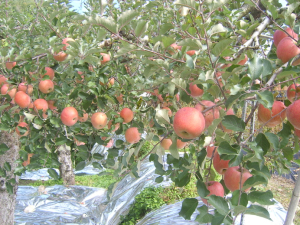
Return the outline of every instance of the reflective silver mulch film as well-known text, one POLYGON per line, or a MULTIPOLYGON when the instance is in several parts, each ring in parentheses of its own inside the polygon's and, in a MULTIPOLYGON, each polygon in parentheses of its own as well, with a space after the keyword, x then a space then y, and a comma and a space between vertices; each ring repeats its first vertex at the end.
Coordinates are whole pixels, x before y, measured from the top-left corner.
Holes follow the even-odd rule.
MULTIPOLYGON (((49 224, 53 225, 58 224, 82 224, 117 225, 120 221, 120 215, 126 215, 136 195, 140 193, 145 187, 151 186, 169 186, 172 181, 165 181, 157 185, 155 180, 158 175, 155 174, 155 167, 153 163, 146 160, 141 163, 139 179, 128 174, 117 184, 110 200, 107 199, 106 190, 101 188, 97 188, 80 186, 67 186, 57 185, 43 189, 40 187, 20 186, 17 193, 17 198, 15 214, 15 224, 21 225, 49 224)), ((138 225, 156 224, 165 225, 170 225, 170 223, 178 225, 189 224, 193 225, 198 223, 194 220, 198 213, 197 209, 192 216, 192 220, 188 221, 179 216, 182 202, 178 202, 171 205, 164 205, 159 209, 151 212, 138 222, 138 225)), ((276 202, 276 204, 267 208, 273 221, 269 221, 260 217, 249 215, 244 216, 243 221, 243 225, 253 224, 276 225, 283 224, 286 214, 286 212, 280 203, 276 202)), ((41 180, 45 180, 50 178, 46 169, 40 170, 22 175, 21 179, 41 180)), ((76 171, 76 173, 93 174, 98 174, 101 170, 96 169, 91 166, 87 166, 84 170, 76 171)), ((103 154, 108 150, 104 147, 95 145, 92 151, 103 154)), ((240 224, 240 218, 237 218, 236 224, 240 224)), ((203 204, 199 198, 199 207, 203 204)), ((166 162, 166 156, 162 160, 166 162)))
POLYGON ((15 224, 34 225, 47 224, 51 225, 58 224, 96 224, 101 213, 101 203, 105 195, 106 190, 102 188, 96 188, 81 186, 70 186, 54 185, 56 186, 47 187, 41 192, 39 191, 40 187, 23 186, 19 186, 17 194, 15 213, 15 224))
MULTIPOLYGON (((196 210, 191 217, 191 220, 186 220, 178 215, 181 209, 182 202, 178 202, 170 205, 165 205, 158 209, 149 213, 142 219, 136 225, 171 225, 169 224, 178 225, 186 225, 184 224, 193 225, 197 225, 201 224, 195 221, 194 220, 199 213, 197 210, 196 210)), ((240 223, 241 217, 239 215, 235 222, 235 225, 254 225, 252 224, 261 225, 280 225, 284 224, 285 217, 287 212, 280 203, 275 200, 276 204, 269 206, 265 206, 269 212, 272 221, 268 220, 264 218, 248 214, 243 216, 243 223, 240 223)), ((204 204, 199 197, 198 199, 199 202, 198 207, 204 204)), ((207 225, 207 223, 204 224, 207 225)))

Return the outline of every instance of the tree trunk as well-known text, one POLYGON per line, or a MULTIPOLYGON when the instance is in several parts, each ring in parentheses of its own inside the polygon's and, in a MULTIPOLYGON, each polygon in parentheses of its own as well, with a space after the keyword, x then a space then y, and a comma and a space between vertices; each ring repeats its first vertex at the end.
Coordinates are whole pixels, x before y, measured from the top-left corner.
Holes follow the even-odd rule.
POLYGON ((0 224, 10 225, 14 225, 14 214, 15 208, 16 194, 18 187, 18 176, 14 176, 14 172, 17 165, 16 161, 19 157, 19 138, 15 132, 11 133, 0 131, 0 144, 5 144, 8 146, 9 150, 2 155, 0 155, 0 166, 3 170, 4 166, 4 163, 7 162, 9 163, 11 167, 10 171, 6 170, 6 177, 0 177, 0 224), (16 184, 12 184, 12 194, 9 194, 6 187, 11 185, 7 181, 14 178, 16 180, 16 184))
POLYGON ((300 195, 300 169, 298 172, 297 180, 294 188, 293 193, 289 206, 287 213, 286 219, 284 225, 291 225, 293 222, 296 210, 299 203, 300 195))
POLYGON ((61 164, 59 169, 60 171, 60 176, 62 177, 64 185, 75 185, 75 177, 74 173, 73 168, 71 157, 71 151, 69 146, 63 145, 59 147, 58 152, 59 150, 58 159, 61 164))

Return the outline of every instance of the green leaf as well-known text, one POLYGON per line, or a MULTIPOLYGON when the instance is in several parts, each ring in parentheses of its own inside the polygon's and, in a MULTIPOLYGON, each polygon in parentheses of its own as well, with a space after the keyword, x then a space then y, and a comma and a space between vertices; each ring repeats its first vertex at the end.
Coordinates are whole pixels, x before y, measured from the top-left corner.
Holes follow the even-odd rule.
POLYGON ((187 198, 182 202, 182 206, 181 209, 179 213, 179 215, 183 217, 184 219, 189 220, 191 219, 191 215, 193 214, 196 209, 196 208, 198 205, 198 200, 194 198, 187 198))
POLYGON ((221 142, 218 148, 218 153, 222 155, 222 154, 231 155, 236 155, 238 154, 238 150, 232 147, 228 142, 224 141, 222 142, 221 142))
POLYGON ((1 112, 5 109, 11 105, 8 104, 4 104, 6 105, 1 105, 0 108, 0 112, 1 112))
POLYGON ((250 71, 250 75, 253 81, 254 80, 260 78, 261 78, 261 76, 263 72, 263 68, 264 64, 263 63, 263 59, 259 58, 258 54, 257 56, 256 54, 253 59, 251 59, 248 65, 249 71, 250 71))
POLYGON ((220 23, 216 25, 215 25, 211 28, 212 29, 208 31, 208 34, 211 36, 215 35, 213 34, 228 32, 227 28, 226 28, 220 23))
POLYGON ((210 192, 209 191, 206 186, 204 182, 200 180, 197 180, 197 192, 201 198, 204 198, 209 195, 210 192))
POLYGON ((230 48, 230 46, 233 41, 232 39, 224 39, 226 40, 222 40, 218 42, 216 43, 218 44, 215 44, 211 51, 216 57, 220 55, 225 49, 230 48))
POLYGON ((169 32, 170 30, 174 28, 174 25, 170 23, 165 23, 161 25, 159 32, 160 35, 164 35, 164 34, 169 32))
POLYGON ((120 181, 118 181, 113 183, 108 187, 107 192, 107 198, 109 201, 116 188, 119 182, 120 181))
POLYGON ((199 40, 188 38, 187 38, 183 40, 178 43, 179 46, 185 46, 190 47, 190 50, 198 50, 202 48, 201 42, 199 40))
POLYGON ((158 108, 155 109, 156 112, 155 117, 156 121, 160 124, 158 125, 165 126, 164 124, 169 124, 170 122, 169 116, 168 115, 168 111, 165 109, 160 109, 158 105, 158 108))
POLYGON ((149 158, 150 163, 152 161, 153 161, 156 168, 155 173, 160 175, 164 175, 165 171, 163 169, 163 165, 161 163, 160 164, 158 160, 159 158, 157 154, 151 154, 149 158))
POLYGON ((140 14, 136 11, 132 10, 128 10, 124 12, 119 16, 118 21, 119 31, 126 25, 138 15, 140 14))
POLYGON ((172 143, 170 147, 169 146, 169 150, 171 154, 174 158, 179 159, 179 153, 177 147, 177 137, 174 133, 174 135, 172 135, 172 143))
POLYGON ((88 20, 90 24, 96 25, 100 26, 104 28, 112 33, 116 34, 117 32, 117 25, 113 19, 112 17, 104 18, 106 17, 101 17, 97 15, 96 17, 89 17, 88 20))
POLYGON ((215 207, 216 209, 220 214, 224 215, 224 216, 228 214, 230 210, 229 209, 228 203, 224 200, 225 199, 219 196, 212 195, 208 197, 208 203, 215 207))
POLYGON ((184 168, 182 172, 180 173, 179 174, 175 179, 175 185, 179 187, 181 187, 185 186, 190 182, 191 174, 188 169, 184 168))
POLYGON ((59 176, 57 172, 55 172, 57 171, 52 168, 50 168, 47 170, 49 174, 54 180, 58 180, 59 178, 59 176))
POLYGON ((5 182, 6 188, 9 194, 13 194, 13 187, 10 182, 5 182))
POLYGON ((272 133, 266 132, 268 133, 265 133, 266 136, 269 142, 273 147, 276 151, 277 150, 279 149, 279 141, 278 136, 272 133))
POLYGON ((190 69, 194 69, 195 67, 194 61, 192 57, 187 54, 186 55, 186 66, 190 68, 190 69))
POLYGON ((257 99, 259 103, 263 104, 263 106, 267 108, 271 108, 272 107, 274 102, 274 98, 273 93, 267 90, 266 91, 260 92, 256 92, 257 96, 257 99))
POLYGON ((273 73, 273 70, 272 65, 270 61, 266 59, 261 60, 263 61, 263 66, 262 77, 268 76, 269 75, 273 73))
POLYGON ((284 147, 282 151, 283 151, 283 154, 285 158, 289 161, 292 161, 294 157, 293 155, 294 155, 293 149, 289 146, 285 147, 284 147))
POLYGON ((211 222, 213 215, 211 215, 208 211, 208 207, 206 205, 202 205, 202 206, 196 209, 199 211, 199 216, 198 214, 195 220, 196 221, 200 223, 201 224, 207 223, 211 222))
POLYGON ((185 80, 181 78, 175 78, 170 81, 175 84, 175 86, 183 90, 186 90, 187 85, 185 80))
POLYGON ((234 95, 230 95, 226 102, 225 101, 225 106, 227 109, 232 108, 232 106, 236 100, 240 99, 241 95, 245 94, 245 92, 239 92, 234 95))
POLYGON ((4 153, 6 152, 10 149, 9 148, 6 144, 2 143, 1 145, 0 143, 0 155, 6 154, 4 153))
POLYGON ((94 153, 93 156, 94 159, 99 160, 101 160, 105 157, 103 156, 102 155, 98 153, 94 153))
POLYGON ((83 162, 80 162, 77 164, 75 169, 76 171, 84 169, 85 165, 86 165, 85 161, 81 161, 83 162))
POLYGON ((237 190, 232 193, 232 198, 230 200, 232 204, 232 205, 236 206, 240 205, 246 207, 247 207, 248 201, 248 197, 246 193, 242 193, 240 196, 240 190, 237 190))
POLYGON ((160 176, 156 178, 155 181, 156 183, 160 183, 164 180, 162 176, 160 176))
POLYGON ((56 139, 55 142, 56 145, 63 145, 64 144, 69 140, 65 137, 60 137, 56 139))
POLYGON ((264 152, 264 154, 266 154, 270 148, 270 144, 268 140, 264 134, 263 133, 259 133, 256 137, 255 142, 256 140, 257 146, 258 146, 262 148, 264 152))
POLYGON ((273 193, 269 190, 265 192, 255 191, 254 191, 248 194, 248 199, 253 203, 257 202, 258 203, 262 205, 271 205, 275 204, 275 201, 273 199, 273 193))
POLYGON ((96 162, 93 162, 92 164, 94 168, 100 169, 104 169, 103 168, 100 163, 96 162))
POLYGON ((248 214, 249 214, 262 217, 267 219, 272 220, 270 217, 268 210, 261 206, 257 205, 252 205, 243 213, 248 214))
POLYGON ((140 20, 142 21, 139 21, 135 29, 135 35, 138 37, 142 36, 148 28, 148 21, 140 20))
POLYGON ((259 175, 254 175, 256 176, 253 176, 247 179, 243 185, 243 186, 242 190, 246 190, 247 188, 255 186, 261 184, 266 184, 267 182, 266 178, 259 175))
POLYGON ((164 36, 162 39, 162 41, 164 48, 167 48, 168 47, 176 41, 171 37, 164 36))
POLYGON ((137 47, 133 45, 127 45, 119 49, 115 55, 115 57, 118 57, 124 55, 130 54, 131 52, 135 52, 137 49, 137 47))
POLYGON ((228 129, 235 131, 237 131, 241 132, 245 130, 245 122, 241 119, 234 115, 226 115, 222 121, 222 125, 223 125, 228 129))
POLYGON ((7 171, 11 171, 11 166, 9 162, 5 162, 3 166, 3 168, 7 171))
POLYGON ((196 3, 195 0, 175 0, 177 1, 173 4, 178 5, 180 5, 190 8, 194 9, 196 7, 196 3))

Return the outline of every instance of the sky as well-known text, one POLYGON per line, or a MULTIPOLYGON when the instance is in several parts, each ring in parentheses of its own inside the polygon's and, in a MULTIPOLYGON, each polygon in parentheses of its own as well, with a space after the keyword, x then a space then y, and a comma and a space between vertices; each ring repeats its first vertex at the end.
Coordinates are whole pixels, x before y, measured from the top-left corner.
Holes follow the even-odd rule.
MULTIPOLYGON (((71 5, 73 5, 73 6, 72 10, 73 9, 80 13, 84 12, 85 10, 83 3, 81 5, 81 2, 85 1, 83 0, 71 0, 71 5)), ((286 0, 279 0, 279 1, 284 7, 286 4, 286 0)))

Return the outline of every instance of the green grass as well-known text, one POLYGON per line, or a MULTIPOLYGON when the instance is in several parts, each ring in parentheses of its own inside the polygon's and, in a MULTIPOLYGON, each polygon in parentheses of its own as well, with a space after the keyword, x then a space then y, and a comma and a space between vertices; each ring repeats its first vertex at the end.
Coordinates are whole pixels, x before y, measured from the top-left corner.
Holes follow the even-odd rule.
MULTIPOLYGON (((79 176, 75 176, 75 185, 103 188, 108 188, 110 184, 115 183, 113 182, 119 181, 113 175, 109 175, 108 174, 104 175, 91 175, 79 176)), ((59 180, 37 181, 25 180, 21 180, 19 181, 19 185, 38 186, 42 185, 47 186, 59 185, 63 185, 63 181, 61 179, 59 180)))
POLYGON ((197 191, 196 183, 196 179, 193 177, 190 182, 187 186, 181 188, 177 187, 173 184, 169 187, 148 187, 144 189, 141 193, 136 196, 134 202, 129 209, 129 213, 125 216, 121 216, 121 220, 120 224, 125 225, 132 225, 137 223, 137 221, 144 217, 149 211, 155 210, 159 208, 165 204, 172 204, 176 202, 180 201, 186 198, 193 198, 198 196, 197 191))

